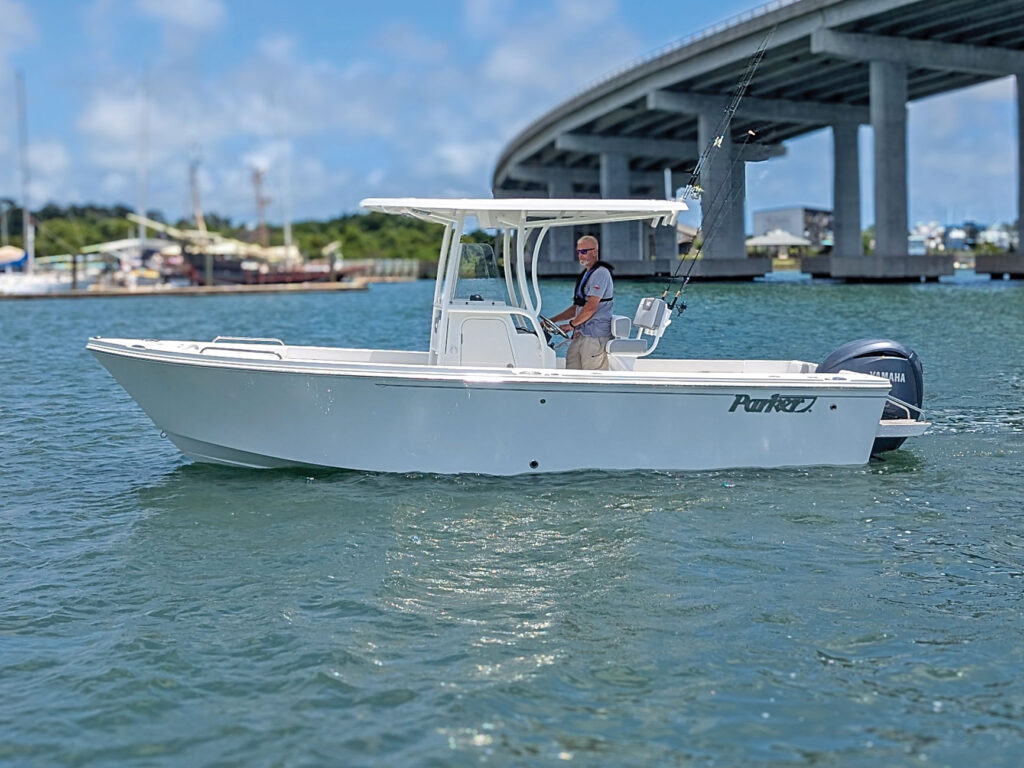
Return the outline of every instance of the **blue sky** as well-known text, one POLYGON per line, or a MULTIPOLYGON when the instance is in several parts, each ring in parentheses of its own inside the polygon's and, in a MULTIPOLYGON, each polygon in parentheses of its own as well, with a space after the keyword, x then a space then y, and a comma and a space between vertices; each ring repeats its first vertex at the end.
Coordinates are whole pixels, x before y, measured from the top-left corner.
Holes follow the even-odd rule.
MULTIPOLYGON (((26 79, 33 208, 45 201, 136 204, 142 125, 147 125, 148 204, 175 218, 189 210, 188 164, 200 158, 203 207, 245 222, 255 217, 251 177, 254 166, 265 171, 271 221, 281 222, 289 187, 293 218, 326 217, 352 211, 365 196, 489 196, 490 177, 500 149, 527 123, 610 70, 703 28, 763 4, 739 0, 460 0, 356 2, 317 0, 0 0, 0 106, 0 190, 0 196, 19 197, 13 75, 20 68, 26 79)), ((910 221, 1013 221, 1016 216, 1016 108, 1012 78, 909 105, 910 221)), ((748 222, 753 210, 792 205, 831 207, 831 136, 826 131, 788 143, 787 157, 748 166, 748 222)), ((872 222, 870 128, 861 128, 863 219, 872 222)))

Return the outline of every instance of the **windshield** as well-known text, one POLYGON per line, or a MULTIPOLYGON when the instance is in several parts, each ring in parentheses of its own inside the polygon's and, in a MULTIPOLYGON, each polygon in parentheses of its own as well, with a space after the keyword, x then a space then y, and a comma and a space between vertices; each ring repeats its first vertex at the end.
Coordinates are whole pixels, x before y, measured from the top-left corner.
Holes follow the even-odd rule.
POLYGON ((501 302, 507 302, 507 291, 505 281, 499 269, 493 249, 489 244, 477 243, 463 243, 461 247, 461 258, 459 272, 453 298, 464 300, 479 300, 501 302))

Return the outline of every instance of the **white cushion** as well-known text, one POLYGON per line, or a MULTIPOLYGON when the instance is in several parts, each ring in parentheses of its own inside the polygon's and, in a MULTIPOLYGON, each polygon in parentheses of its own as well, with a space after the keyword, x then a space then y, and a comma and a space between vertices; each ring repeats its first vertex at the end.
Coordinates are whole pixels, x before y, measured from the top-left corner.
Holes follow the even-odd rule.
POLYGON ((632 324, 628 317, 619 315, 613 315, 611 319, 611 335, 615 338, 628 338, 630 335, 632 324))
POLYGON ((646 339, 632 339, 614 338, 606 343, 606 352, 611 355, 632 355, 639 356, 645 354, 648 348, 648 343, 646 339))
POLYGON ((667 306, 663 299, 649 297, 642 299, 639 305, 633 321, 633 325, 646 329, 656 329, 661 325, 664 315, 667 310, 667 306))

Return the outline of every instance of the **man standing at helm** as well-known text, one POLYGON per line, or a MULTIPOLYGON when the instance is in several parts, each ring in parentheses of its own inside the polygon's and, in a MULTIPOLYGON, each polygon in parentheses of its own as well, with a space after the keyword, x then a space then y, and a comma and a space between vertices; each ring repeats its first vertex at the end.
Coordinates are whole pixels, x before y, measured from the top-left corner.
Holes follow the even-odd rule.
POLYGON ((566 368, 590 370, 607 370, 609 366, 605 345, 612 337, 611 329, 613 296, 612 265, 599 260, 599 245, 596 237, 586 235, 577 240, 576 255, 584 270, 578 279, 574 290, 573 305, 550 319, 556 322, 568 320, 561 328, 572 335, 566 358, 566 368))

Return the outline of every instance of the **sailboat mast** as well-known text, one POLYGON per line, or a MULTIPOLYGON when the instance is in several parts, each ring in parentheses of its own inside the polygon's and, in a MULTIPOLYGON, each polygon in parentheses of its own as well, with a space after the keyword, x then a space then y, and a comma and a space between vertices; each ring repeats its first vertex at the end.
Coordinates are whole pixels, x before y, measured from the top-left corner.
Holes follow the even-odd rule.
POLYGON ((284 168, 284 178, 283 211, 284 215, 283 234, 286 255, 291 256, 292 234, 291 209, 291 184, 292 162, 292 154, 291 145, 288 144, 285 151, 284 168))
POLYGON ((191 198, 195 223, 197 229, 202 232, 206 232, 206 225, 201 208, 198 175, 199 161, 198 157, 194 157, 190 164, 190 184, 191 198))
POLYGON ((16 74, 16 100, 17 104, 22 194, 22 216, 23 246, 26 256, 26 265, 25 270, 27 274, 32 274, 34 270, 34 233, 29 206, 29 164, 28 160, 26 102, 24 76, 22 71, 18 70, 16 74))
POLYGON ((257 234, 259 243, 265 248, 269 246, 269 238, 265 215, 266 205, 270 202, 270 198, 264 196, 262 184, 263 186, 264 171, 258 167, 254 167, 252 173, 252 180, 254 188, 258 225, 257 234))
POLYGON ((148 175, 148 72, 144 72, 140 96, 140 123, 138 177, 137 201, 138 227, 139 248, 141 254, 147 231, 145 220, 146 214, 148 175))

